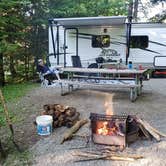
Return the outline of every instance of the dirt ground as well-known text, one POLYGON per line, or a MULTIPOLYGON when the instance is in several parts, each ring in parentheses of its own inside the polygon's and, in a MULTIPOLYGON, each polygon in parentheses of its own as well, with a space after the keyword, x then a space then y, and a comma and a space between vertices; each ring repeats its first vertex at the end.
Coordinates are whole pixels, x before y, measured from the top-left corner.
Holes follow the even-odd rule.
MULTIPOLYGON (((105 114, 105 110, 104 103, 107 101, 110 107, 112 107, 114 114, 120 114, 124 113, 133 115, 137 115, 150 123, 151 125, 166 134, 166 109, 165 105, 166 97, 166 79, 153 79, 144 82, 143 92, 139 98, 133 103, 129 101, 129 90, 107 90, 109 89, 101 90, 78 90, 68 95, 64 96, 60 96, 60 89, 56 88, 37 88, 29 93, 18 102, 9 106, 15 110, 25 112, 19 117, 23 121, 14 126, 17 137, 16 139, 22 148, 29 148, 30 153, 32 153, 33 157, 31 161, 31 165, 40 166, 74 166, 93 165, 100 166, 104 165, 121 166, 165 166, 166 162, 165 158, 166 154, 166 138, 162 138, 160 142, 145 140, 138 140, 127 147, 121 154, 135 154, 144 156, 144 158, 133 162, 121 161, 100 160, 83 162, 74 162, 78 158, 72 154, 78 151, 89 150, 100 150, 102 146, 100 145, 94 145, 91 141, 86 145, 87 140, 85 139, 76 137, 69 141, 67 141, 61 145, 60 142, 64 133, 68 129, 64 127, 59 128, 53 131, 53 133, 49 136, 37 136, 36 128, 33 123, 38 115, 42 112, 44 104, 51 104, 58 103, 75 107, 80 113, 82 118, 89 118, 91 112, 105 114)), ((89 124, 85 124, 77 133, 81 134, 91 135, 89 124)))

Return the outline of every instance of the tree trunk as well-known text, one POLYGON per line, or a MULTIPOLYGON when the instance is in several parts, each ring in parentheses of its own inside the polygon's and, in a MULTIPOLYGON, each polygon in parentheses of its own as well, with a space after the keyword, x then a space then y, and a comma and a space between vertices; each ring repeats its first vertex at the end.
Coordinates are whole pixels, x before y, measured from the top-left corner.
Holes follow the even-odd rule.
POLYGON ((5 74, 4 76, 4 70, 3 65, 4 67, 3 62, 3 55, 4 54, 0 53, 0 86, 4 86, 5 84, 5 76, 4 78, 5 74))
POLYGON ((24 63, 25 75, 25 79, 28 80, 28 74, 27 61, 27 56, 25 54, 24 59, 24 63))
POLYGON ((135 0, 134 3, 133 9, 134 7, 133 12, 133 18, 135 21, 136 22, 137 22, 137 18, 138 10, 138 0, 135 0))
POLYGON ((14 60, 12 56, 10 56, 10 66, 9 66, 12 78, 14 78, 16 75, 17 74, 14 66, 14 60))
POLYGON ((132 17, 133 15, 133 2, 132 0, 129 4, 128 11, 128 17, 132 17))

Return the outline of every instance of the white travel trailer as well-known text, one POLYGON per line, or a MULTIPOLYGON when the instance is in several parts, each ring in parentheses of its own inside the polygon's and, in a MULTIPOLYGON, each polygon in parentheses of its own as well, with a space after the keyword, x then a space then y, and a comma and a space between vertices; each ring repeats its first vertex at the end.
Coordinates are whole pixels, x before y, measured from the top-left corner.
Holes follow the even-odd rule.
POLYGON ((49 53, 48 55, 51 66, 55 66, 58 65, 66 67, 67 66, 73 66, 72 61, 72 56, 79 56, 81 60, 82 66, 86 67, 92 63, 96 63, 96 58, 102 57, 102 61, 109 63, 118 62, 126 66, 130 60, 135 67, 141 66, 144 67, 160 69, 166 69, 166 24, 156 23, 135 23, 127 22, 127 18, 123 16, 108 16, 106 17, 92 17, 70 18, 57 18, 49 20, 49 53))
MULTIPOLYGON (((159 60, 163 61, 164 59, 159 57, 165 57, 166 55, 166 24, 156 23, 139 23, 135 24, 132 24, 131 33, 131 38, 130 45, 131 46, 130 50, 129 59, 128 60, 134 62, 132 63, 141 64, 148 67, 152 67, 156 57, 158 61, 159 60), (132 48, 132 44, 136 44, 135 48, 132 48), (139 45, 142 45, 140 48, 139 45)), ((166 62, 165 60, 165 65, 161 63, 159 64, 161 67, 162 68, 166 66, 166 62)), ((156 66, 157 68, 157 63, 156 66)))

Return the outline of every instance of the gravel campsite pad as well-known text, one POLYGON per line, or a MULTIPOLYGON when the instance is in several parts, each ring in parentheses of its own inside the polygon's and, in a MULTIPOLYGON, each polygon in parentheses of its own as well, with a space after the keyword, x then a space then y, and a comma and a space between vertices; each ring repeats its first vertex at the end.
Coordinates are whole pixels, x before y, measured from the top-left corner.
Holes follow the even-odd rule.
MULTIPOLYGON (((60 143, 62 139, 64 132, 70 129, 65 127, 61 127, 54 130, 50 136, 38 136, 35 125, 33 123, 38 115, 43 111, 43 104, 61 104, 75 107, 80 114, 80 118, 89 118, 91 112, 105 114, 105 109, 104 104, 106 100, 112 104, 114 114, 120 114, 124 113, 132 115, 137 115, 145 120, 160 131, 166 134, 166 109, 165 105, 166 97, 166 83, 165 79, 151 79, 150 81, 144 82, 143 92, 133 104, 129 99, 129 90, 116 90, 112 91, 107 89, 103 90, 84 90, 84 89, 75 91, 65 96, 60 96, 60 89, 56 88, 37 88, 30 92, 17 103, 13 106, 20 110, 20 111, 24 109, 24 114, 20 117, 23 121, 23 123, 15 125, 17 139, 22 147, 29 147, 29 151, 33 154, 32 165, 41 166, 69 166, 80 165, 116 166, 165 166, 166 162, 165 158, 166 154, 166 139, 164 138, 159 142, 147 140, 138 140, 127 147, 121 154, 134 154, 143 156, 144 158, 132 162, 126 161, 97 160, 78 162, 74 162, 79 158, 73 154, 80 151, 96 149, 94 150, 96 151, 101 148, 101 145, 93 144, 91 140, 87 143, 88 139, 76 137, 70 140, 65 142, 61 145, 60 143)), ((81 128, 77 133, 91 136, 90 135, 90 124, 88 123, 81 128)))

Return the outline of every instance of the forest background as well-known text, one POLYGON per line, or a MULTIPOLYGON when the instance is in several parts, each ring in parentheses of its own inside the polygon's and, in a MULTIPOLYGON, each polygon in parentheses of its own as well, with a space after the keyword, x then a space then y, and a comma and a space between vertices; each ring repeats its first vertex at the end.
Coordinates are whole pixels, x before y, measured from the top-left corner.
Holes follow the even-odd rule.
POLYGON ((0 0, 0 67, 0 86, 3 86, 8 83, 12 83, 25 81, 34 78, 36 71, 36 63, 38 58, 43 58, 47 56, 48 52, 48 19, 51 18, 74 17, 99 16, 112 16, 125 15, 127 16, 132 15, 135 22, 141 21, 142 18, 147 21, 162 22, 166 20, 166 12, 165 8, 166 4, 165 0, 146 0, 148 1, 140 0, 74 0, 9 0, 0 0), (148 13, 148 9, 156 7, 160 5, 162 10, 158 10, 158 12, 153 15, 148 13))

